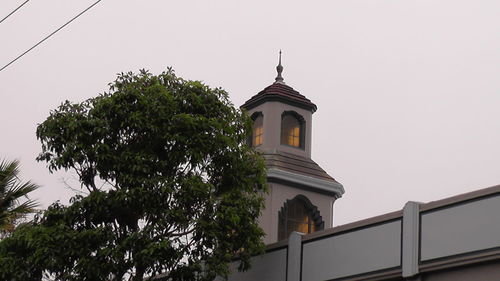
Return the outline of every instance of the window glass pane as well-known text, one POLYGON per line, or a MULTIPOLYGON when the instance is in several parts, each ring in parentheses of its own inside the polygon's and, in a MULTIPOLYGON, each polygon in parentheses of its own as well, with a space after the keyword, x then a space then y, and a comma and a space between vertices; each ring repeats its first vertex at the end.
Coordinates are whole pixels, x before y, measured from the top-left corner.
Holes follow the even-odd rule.
POLYGON ((300 147, 300 142, 301 126, 299 120, 295 117, 291 115, 284 115, 282 119, 281 130, 281 144, 284 144, 296 147, 300 147))
POLYGON ((262 144, 263 140, 263 118, 262 116, 258 116, 254 121, 252 135, 252 146, 258 146, 262 144))
POLYGON ((311 222, 310 224, 311 228, 310 233, 312 233, 318 230, 316 224, 315 226, 314 222, 311 222))
POLYGON ((278 229, 278 240, 289 238, 288 237, 292 231, 296 231, 304 233, 310 233, 316 230, 309 211, 303 201, 298 199, 293 199, 295 200, 288 201, 286 209, 284 214, 280 215, 280 219, 278 229))
POLYGON ((295 231, 303 233, 309 233, 309 226, 307 223, 301 222, 291 222, 288 224, 287 233, 287 237, 289 236, 291 232, 295 231))

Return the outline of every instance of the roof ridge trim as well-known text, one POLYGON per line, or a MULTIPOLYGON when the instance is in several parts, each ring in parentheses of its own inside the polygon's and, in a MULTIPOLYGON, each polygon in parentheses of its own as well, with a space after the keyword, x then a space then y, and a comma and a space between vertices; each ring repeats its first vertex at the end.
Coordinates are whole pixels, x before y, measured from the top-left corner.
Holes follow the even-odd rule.
POLYGON ((334 181, 328 181, 303 175, 289 172, 280 169, 272 168, 267 170, 267 178, 274 178, 290 182, 297 184, 306 186, 323 191, 330 192, 334 192, 339 199, 345 192, 343 185, 338 182, 334 181))

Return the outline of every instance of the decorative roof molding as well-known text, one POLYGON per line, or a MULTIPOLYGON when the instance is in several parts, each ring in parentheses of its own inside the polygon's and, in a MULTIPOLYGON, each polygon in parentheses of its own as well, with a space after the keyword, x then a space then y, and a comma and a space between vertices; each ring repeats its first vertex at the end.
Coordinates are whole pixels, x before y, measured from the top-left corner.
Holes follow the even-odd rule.
POLYGON ((335 195, 336 198, 340 198, 345 192, 343 185, 335 181, 328 181, 295 173, 289 172, 274 168, 267 169, 267 176, 269 180, 275 179, 286 182, 298 185, 298 186, 329 194, 335 195))

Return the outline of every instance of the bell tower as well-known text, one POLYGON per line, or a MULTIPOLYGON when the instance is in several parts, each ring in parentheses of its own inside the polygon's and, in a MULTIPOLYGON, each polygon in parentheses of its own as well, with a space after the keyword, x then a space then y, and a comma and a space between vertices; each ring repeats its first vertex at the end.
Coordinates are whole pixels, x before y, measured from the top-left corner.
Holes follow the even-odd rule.
POLYGON ((333 178, 311 159, 312 114, 317 110, 317 106, 304 96, 285 83, 282 76, 283 68, 281 64, 281 52, 280 50, 276 81, 264 89, 244 103, 241 107, 247 110, 254 122, 250 143, 257 150, 263 154, 267 169, 267 178, 270 190, 265 199, 265 208, 260 218, 260 223, 267 236, 264 240, 266 244, 273 243, 287 238, 292 231, 310 233, 332 227, 333 211, 333 205, 336 199, 341 197, 344 192, 343 186, 333 178))

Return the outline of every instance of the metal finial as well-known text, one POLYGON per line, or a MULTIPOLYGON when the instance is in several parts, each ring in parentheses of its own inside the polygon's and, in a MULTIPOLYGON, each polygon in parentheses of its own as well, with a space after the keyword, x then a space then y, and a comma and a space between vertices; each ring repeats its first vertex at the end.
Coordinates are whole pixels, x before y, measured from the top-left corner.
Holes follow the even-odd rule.
POLYGON ((276 78, 275 77, 275 81, 279 83, 279 82, 283 83, 283 79, 284 80, 282 76, 283 66, 281 64, 281 55, 282 53, 280 49, 279 54, 279 63, 277 67, 276 67, 278 74, 276 78))

